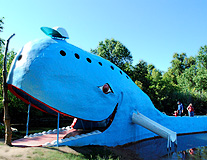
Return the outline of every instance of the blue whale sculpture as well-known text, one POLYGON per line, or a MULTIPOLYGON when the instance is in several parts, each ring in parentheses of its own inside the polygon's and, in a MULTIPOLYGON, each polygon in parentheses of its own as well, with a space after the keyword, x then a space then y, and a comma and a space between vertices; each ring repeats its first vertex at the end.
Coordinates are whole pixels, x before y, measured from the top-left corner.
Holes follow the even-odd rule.
MULTIPOLYGON (((168 129, 178 133, 186 133, 207 131, 207 116, 185 117, 173 117, 165 115, 156 109, 150 99, 130 78, 130 77, 119 68, 107 60, 87 52, 71 44, 67 43, 64 39, 50 37, 29 42, 18 52, 11 66, 7 81, 9 90, 20 99, 27 103, 43 111, 54 114, 60 113, 61 115, 73 117, 76 121, 70 127, 85 131, 78 135, 59 140, 59 145, 77 146, 90 145, 98 145, 115 146, 138 141, 143 139, 161 135, 168 129), (141 119, 144 120, 141 122, 135 122, 141 119)), ((174 142, 176 137, 169 139, 174 142)))

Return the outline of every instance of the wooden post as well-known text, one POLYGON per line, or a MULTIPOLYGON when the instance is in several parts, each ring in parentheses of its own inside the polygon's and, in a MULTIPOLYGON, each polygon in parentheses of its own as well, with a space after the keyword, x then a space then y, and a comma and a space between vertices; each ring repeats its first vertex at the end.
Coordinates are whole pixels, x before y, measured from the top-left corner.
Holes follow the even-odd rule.
POLYGON ((10 36, 7 40, 5 52, 4 57, 3 74, 3 98, 4 114, 4 118, 3 118, 5 126, 5 144, 10 145, 11 147, 11 143, 12 133, 10 123, 10 117, 8 111, 8 94, 7 96, 8 87, 6 82, 7 76, 7 56, 8 46, 10 39, 16 34, 14 34, 10 36))

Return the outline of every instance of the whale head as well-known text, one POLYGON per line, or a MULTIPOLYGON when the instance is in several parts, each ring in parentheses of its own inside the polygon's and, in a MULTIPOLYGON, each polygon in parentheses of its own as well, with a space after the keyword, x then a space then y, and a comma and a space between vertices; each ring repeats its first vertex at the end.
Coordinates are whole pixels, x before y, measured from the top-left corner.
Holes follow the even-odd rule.
POLYGON ((126 88, 127 84, 133 82, 123 71, 108 61, 96 55, 87 52, 68 43, 64 40, 49 38, 28 42, 18 53, 13 61, 10 70, 7 81, 9 90, 19 98, 28 104, 43 111, 57 115, 58 112, 63 115, 72 117, 85 122, 85 127, 90 122, 95 126, 102 127, 102 130, 106 130, 111 124, 116 115, 117 109, 122 102, 123 98, 123 89, 126 88))
POLYGON ((149 114, 149 109, 151 110, 150 114, 157 113, 152 111, 156 110, 153 105, 148 96, 139 89, 126 73, 110 62, 98 56, 85 51, 73 45, 68 43, 64 39, 46 38, 45 39, 35 40, 27 43, 17 54, 13 60, 7 80, 8 88, 12 93, 25 102, 42 111, 57 115, 58 113, 65 116, 70 116, 75 120, 71 127, 79 129, 94 133, 86 136, 84 133, 81 137, 66 141, 61 141, 62 145, 80 146, 94 144, 114 146, 138 140, 139 139, 137 131, 139 127, 132 124, 131 117, 132 112, 136 110, 149 114), (99 132, 92 132, 97 129, 99 132), (128 134, 129 132, 134 134, 128 134))
POLYGON ((114 88, 115 83, 112 81, 116 81, 115 77, 110 72, 117 72, 117 74, 125 74, 113 64, 97 56, 84 51, 62 40, 57 40, 49 38, 50 39, 43 39, 27 43, 18 53, 13 61, 7 81, 10 91, 26 102, 42 110, 53 113, 58 112, 85 120, 100 121, 109 117, 113 112, 120 98, 120 92, 114 88))

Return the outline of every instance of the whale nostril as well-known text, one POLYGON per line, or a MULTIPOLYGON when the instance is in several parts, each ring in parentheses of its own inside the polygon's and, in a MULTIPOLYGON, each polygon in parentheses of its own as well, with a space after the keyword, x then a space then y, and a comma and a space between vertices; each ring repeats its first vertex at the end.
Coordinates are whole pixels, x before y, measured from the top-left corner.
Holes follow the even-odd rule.
POLYGON ((19 55, 18 57, 18 61, 20 61, 22 59, 22 55, 19 55))

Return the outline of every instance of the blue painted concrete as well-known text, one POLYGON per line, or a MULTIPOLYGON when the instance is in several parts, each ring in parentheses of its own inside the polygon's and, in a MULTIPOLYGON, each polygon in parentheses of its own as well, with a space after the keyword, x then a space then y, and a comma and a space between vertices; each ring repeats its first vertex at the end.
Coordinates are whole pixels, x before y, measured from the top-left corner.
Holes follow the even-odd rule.
MULTIPOLYGON (((87 145, 98 145, 117 146, 155 136, 155 134, 142 127, 132 123, 131 118, 133 112, 138 110, 142 114, 168 128, 178 133, 183 133, 207 131, 207 116, 185 117, 170 117, 161 113, 155 108, 150 99, 126 74, 113 64, 106 60, 100 57, 87 52, 66 42, 67 41, 48 38, 32 41, 26 44, 16 56, 11 67, 8 78, 8 82, 9 86, 15 86, 19 90, 25 94, 30 95, 41 103, 38 107, 43 110, 49 106, 51 111, 69 115, 80 119, 94 121, 101 121, 108 118, 114 110, 116 105, 118 104, 117 112, 113 121, 109 128, 102 133, 69 141, 58 145, 80 146, 87 145), (105 84, 109 84, 112 92, 106 94, 99 88, 105 84)), ((18 96, 17 92, 11 90, 14 94, 18 96)))

